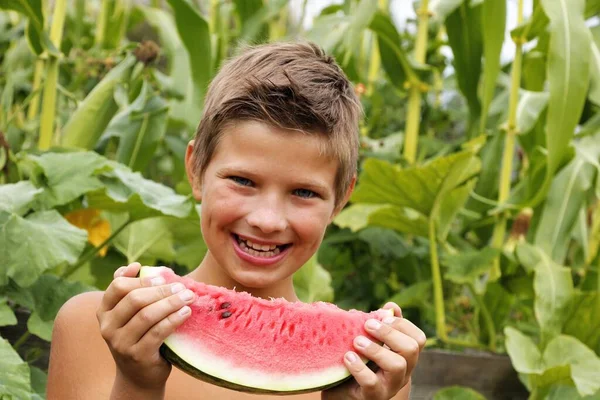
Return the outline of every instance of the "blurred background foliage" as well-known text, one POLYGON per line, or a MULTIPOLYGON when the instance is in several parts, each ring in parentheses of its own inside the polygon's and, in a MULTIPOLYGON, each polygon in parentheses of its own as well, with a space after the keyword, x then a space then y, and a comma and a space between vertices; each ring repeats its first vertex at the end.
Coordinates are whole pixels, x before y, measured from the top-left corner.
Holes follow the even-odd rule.
MULTIPOLYGON (((334 56, 354 84, 364 107, 358 185, 350 203, 331 226, 318 253, 293 279, 303 301, 330 300, 345 308, 374 309, 391 300, 402 306, 404 314, 427 332, 430 346, 460 351, 471 348, 508 355, 533 399, 600 396, 600 207, 600 49, 599 0, 349 0, 330 2, 267 0, 52 0, 0 0, 0 256, 0 326, 6 332, 20 323, 27 327, 15 340, 0 341, 0 394, 43 399, 46 349, 32 339, 50 340, 55 313, 68 298, 85 290, 106 289, 116 268, 129 262, 172 266, 180 275, 196 267, 207 250, 199 233, 198 205, 192 204, 183 161, 185 147, 201 118, 204 91, 223 60, 235 54, 240 44, 301 39, 313 40, 334 56), (410 3, 415 15, 399 25, 391 12, 401 3, 410 3), (307 13, 317 6, 315 18, 307 13)), ((451 396, 477 396, 474 392, 454 388, 451 396)))

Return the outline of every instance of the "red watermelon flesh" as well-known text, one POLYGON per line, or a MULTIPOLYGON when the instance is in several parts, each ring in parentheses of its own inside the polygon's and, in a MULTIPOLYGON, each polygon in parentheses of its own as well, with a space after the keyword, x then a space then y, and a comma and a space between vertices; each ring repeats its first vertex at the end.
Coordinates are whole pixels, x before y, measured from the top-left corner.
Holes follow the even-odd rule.
POLYGON ((164 356, 175 365, 193 376, 218 385, 248 392, 290 394, 315 391, 336 385, 351 375, 342 360, 346 352, 354 349, 352 340, 359 335, 369 336, 364 329, 364 322, 370 318, 382 319, 393 314, 392 310, 380 310, 369 313, 354 310, 345 311, 330 303, 320 302, 309 304, 278 299, 267 300, 254 297, 247 293, 205 284, 177 276, 172 270, 162 267, 143 267, 140 273, 141 277, 161 275, 169 283, 180 282, 197 294, 195 301, 191 304, 192 314, 165 342, 161 350, 164 356))

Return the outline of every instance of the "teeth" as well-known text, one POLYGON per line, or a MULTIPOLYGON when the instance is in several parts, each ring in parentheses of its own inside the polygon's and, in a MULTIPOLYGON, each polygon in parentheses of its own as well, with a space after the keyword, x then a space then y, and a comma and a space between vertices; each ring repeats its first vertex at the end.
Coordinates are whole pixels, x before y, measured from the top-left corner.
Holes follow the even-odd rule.
POLYGON ((244 240, 240 238, 238 241, 241 249, 247 253, 256 257, 268 258, 280 254, 281 250, 275 245, 257 245, 248 240, 244 240))

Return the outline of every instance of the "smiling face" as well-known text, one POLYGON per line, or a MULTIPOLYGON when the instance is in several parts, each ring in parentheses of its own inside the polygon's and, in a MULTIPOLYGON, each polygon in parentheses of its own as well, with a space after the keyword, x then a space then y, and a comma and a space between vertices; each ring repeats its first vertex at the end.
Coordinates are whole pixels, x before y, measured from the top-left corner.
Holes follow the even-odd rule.
MULTIPOLYGON (((326 228, 335 214, 335 180, 338 163, 321 152, 323 138, 294 131, 287 131, 254 121, 243 121, 230 126, 222 137, 200 183, 193 179, 194 196, 202 203, 201 224, 203 236, 209 250, 194 278, 205 282, 249 291, 261 296, 288 297, 293 293, 291 277, 318 249, 326 228)), ((191 153, 189 147, 186 162, 190 177, 191 153)))

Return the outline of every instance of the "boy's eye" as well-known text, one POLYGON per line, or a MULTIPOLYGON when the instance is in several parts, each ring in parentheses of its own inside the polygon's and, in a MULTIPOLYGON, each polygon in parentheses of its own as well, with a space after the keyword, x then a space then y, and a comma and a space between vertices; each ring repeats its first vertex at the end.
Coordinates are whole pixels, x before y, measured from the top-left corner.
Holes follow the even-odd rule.
POLYGON ((320 196, 315 192, 307 189, 296 189, 294 192, 294 194, 300 197, 305 198, 311 198, 320 196))
POLYGON ((250 186, 252 185, 252 181, 246 178, 241 177, 237 176, 230 176, 229 179, 242 186, 250 186))

